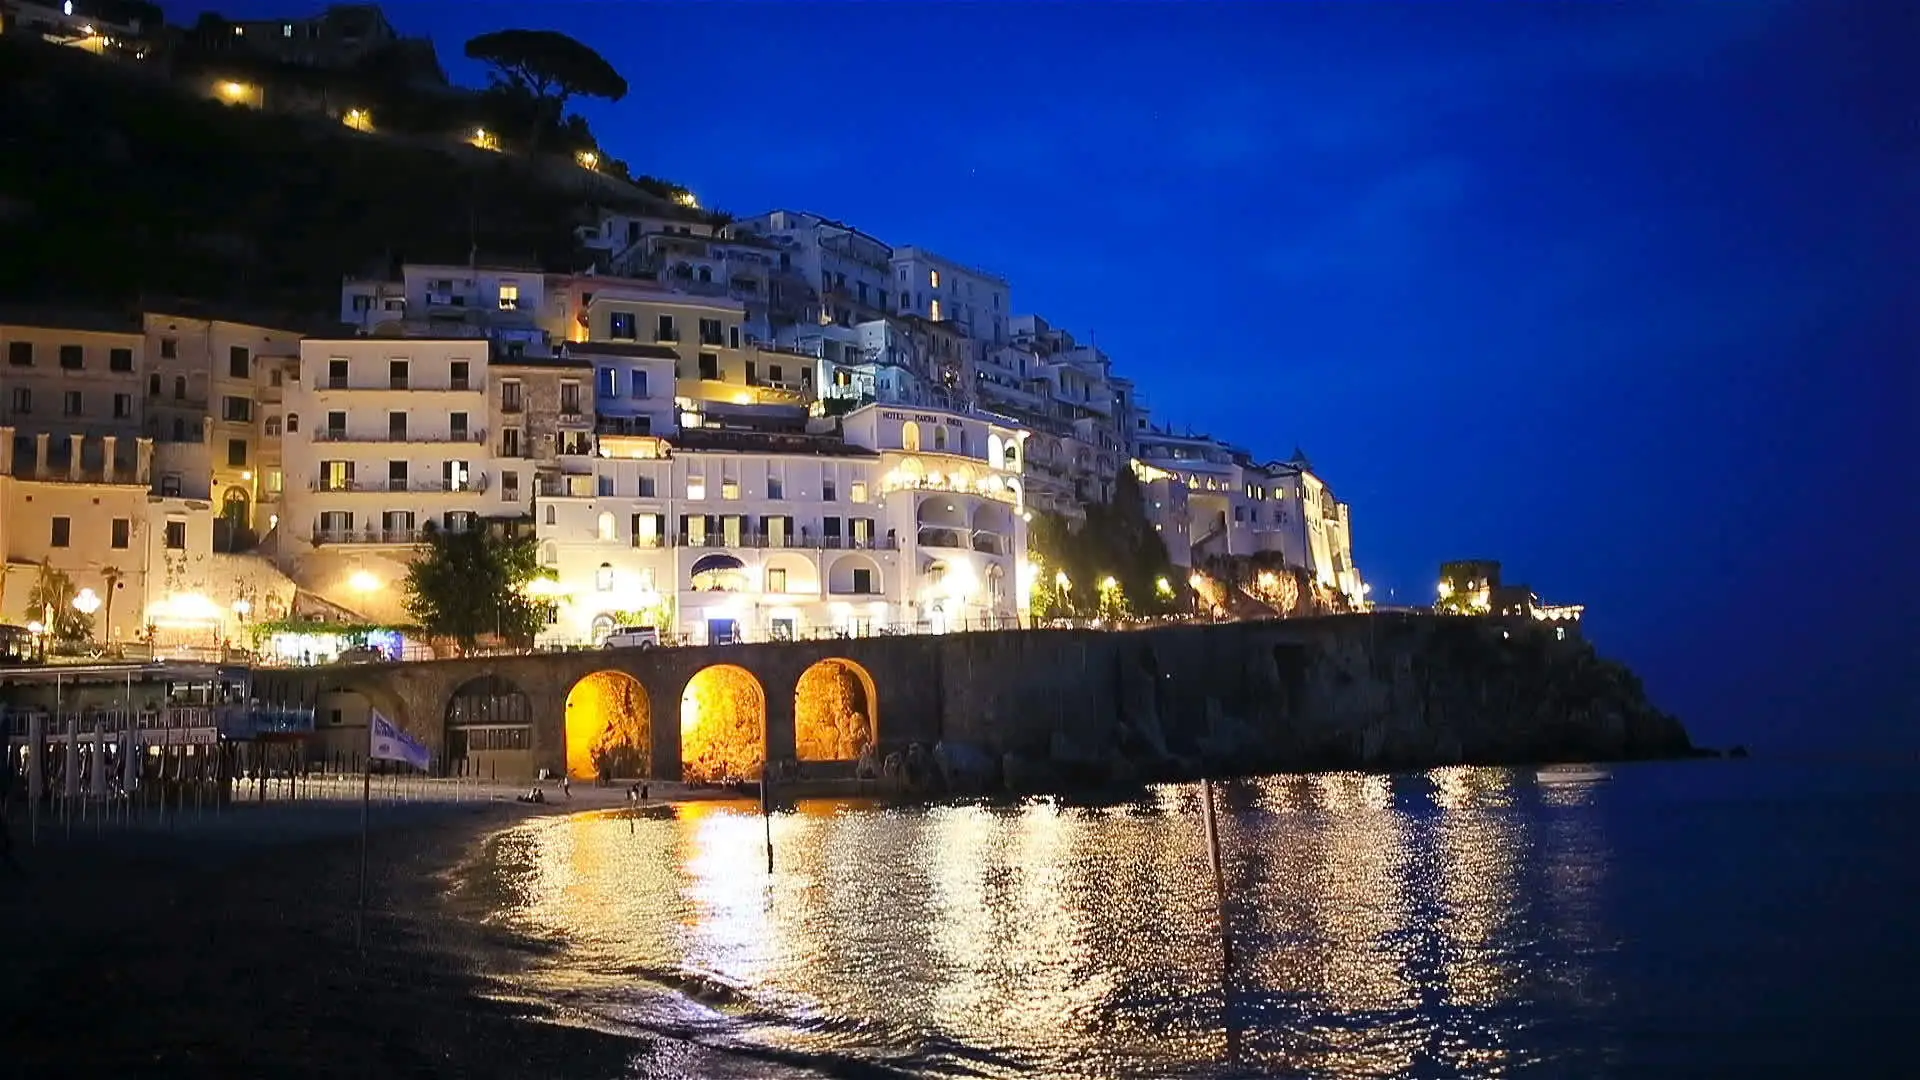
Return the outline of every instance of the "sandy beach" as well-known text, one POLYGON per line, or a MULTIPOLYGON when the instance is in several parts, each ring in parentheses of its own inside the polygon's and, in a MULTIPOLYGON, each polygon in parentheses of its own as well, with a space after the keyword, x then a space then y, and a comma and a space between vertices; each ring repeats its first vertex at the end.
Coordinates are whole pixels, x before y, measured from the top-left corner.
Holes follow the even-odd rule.
POLYGON ((488 1000, 485 971, 511 970, 513 952, 541 947, 488 929, 449 894, 454 870, 482 836, 534 814, 620 804, 619 792, 595 792, 574 802, 538 808, 503 802, 379 806, 370 849, 370 909, 364 954, 355 949, 359 807, 351 801, 246 805, 168 830, 75 831, 70 839, 43 822, 40 844, 29 846, 21 814, 14 815, 15 854, 25 876, 0 866, 0 916, 8 930, 4 964, 0 964, 0 1010, 7 1016, 0 1071, 35 1076, 499 1077, 620 1075, 643 1044, 549 1021, 534 1007, 488 1000))

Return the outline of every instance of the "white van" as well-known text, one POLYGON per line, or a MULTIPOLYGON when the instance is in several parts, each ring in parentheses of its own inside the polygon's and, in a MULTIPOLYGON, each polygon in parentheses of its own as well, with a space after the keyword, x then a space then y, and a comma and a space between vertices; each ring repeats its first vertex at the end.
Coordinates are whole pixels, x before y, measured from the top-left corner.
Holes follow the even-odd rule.
POLYGON ((617 626, 603 643, 603 648, 652 648, 661 644, 660 634, 657 628, 649 626, 617 626))

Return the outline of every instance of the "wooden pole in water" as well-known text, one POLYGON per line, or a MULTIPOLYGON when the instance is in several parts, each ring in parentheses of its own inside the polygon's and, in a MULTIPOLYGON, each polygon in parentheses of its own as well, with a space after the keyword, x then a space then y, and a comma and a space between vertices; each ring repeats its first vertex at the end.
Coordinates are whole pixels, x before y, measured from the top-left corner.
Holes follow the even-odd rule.
POLYGON ((1224 969, 1230 974, 1233 964, 1232 944, 1228 920, 1228 898, 1224 879, 1212 780, 1203 780, 1202 785, 1203 818, 1207 836, 1207 843, 1215 889, 1224 969))
POLYGON ((771 875, 774 870, 774 857, 770 826, 770 782, 763 765, 763 773, 760 786, 761 804, 765 842, 767 874, 771 875))

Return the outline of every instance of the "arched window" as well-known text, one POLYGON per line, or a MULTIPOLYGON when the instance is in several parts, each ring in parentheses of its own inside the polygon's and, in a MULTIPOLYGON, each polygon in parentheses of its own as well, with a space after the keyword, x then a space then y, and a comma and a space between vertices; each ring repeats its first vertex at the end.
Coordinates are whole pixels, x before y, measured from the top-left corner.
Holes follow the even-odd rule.
POLYGON ((265 422, 265 434, 270 437, 276 437, 281 435, 282 429, 282 424, 281 419, 277 416, 269 416, 265 422))
POLYGON ((712 280, 712 274, 710 268, 703 266, 698 269, 697 276, 697 280, 703 283, 710 283, 712 280))
POLYGON ((614 573, 611 564, 602 562, 596 572, 595 583, 597 591, 606 592, 612 590, 614 573))
POLYGON ((958 430, 958 449, 960 454, 970 456, 971 452, 969 433, 964 427, 958 430))
POLYGON ((902 429, 902 448, 910 452, 917 452, 921 449, 919 425, 913 421, 906 421, 902 429))
POLYGON ((1011 471, 1019 471, 1020 467, 1019 454, 1020 447, 1017 439, 1009 439, 1004 446, 1003 467, 1011 471))
POLYGON ((285 427, 285 431, 289 434, 299 433, 299 419, 297 413, 289 413, 286 418, 285 427))
POLYGON ((947 449, 948 441, 946 427, 937 425, 934 429, 934 449, 937 451, 943 451, 947 449))
POLYGON ((617 524, 614 515, 609 512, 602 512, 597 518, 597 536, 600 541, 612 541, 617 539, 617 524))
POLYGON ((549 504, 545 509, 545 524, 550 526, 557 524, 557 508, 553 505, 549 504))
POLYGON ((543 566, 553 567, 558 565, 557 545, 553 541, 548 541, 541 546, 540 561, 543 566))
POLYGON ((990 433, 988 437, 988 460, 990 464, 997 466, 1003 462, 1003 445, 1000 436, 990 433))

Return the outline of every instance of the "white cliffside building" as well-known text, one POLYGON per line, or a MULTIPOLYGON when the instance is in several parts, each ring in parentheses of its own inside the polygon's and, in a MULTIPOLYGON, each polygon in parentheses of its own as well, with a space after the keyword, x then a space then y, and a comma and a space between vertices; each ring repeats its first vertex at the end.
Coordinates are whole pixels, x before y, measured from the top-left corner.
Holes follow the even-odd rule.
POLYGON ((533 465, 519 456, 496 459, 486 426, 490 416, 491 346, 487 338, 378 338, 308 339, 302 343, 299 376, 287 389, 283 452, 286 482, 278 555, 302 589, 338 607, 374 621, 405 622, 406 616, 398 585, 428 525, 457 531, 477 527, 482 518, 524 514, 533 486, 533 465))
POLYGON ((964 414, 896 411, 869 405, 845 417, 842 435, 801 435, 686 429, 672 440, 626 435, 601 435, 591 490, 540 498, 536 517, 540 559, 557 577, 555 622, 541 638, 548 643, 598 643, 617 624, 638 623, 660 627, 676 640, 697 644, 907 631, 934 632, 1014 623, 1021 610, 1014 583, 1026 542, 1019 479, 1019 433, 964 414))

